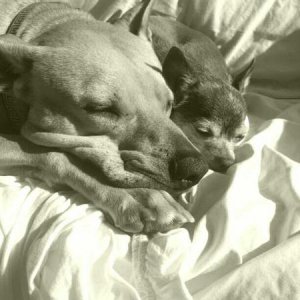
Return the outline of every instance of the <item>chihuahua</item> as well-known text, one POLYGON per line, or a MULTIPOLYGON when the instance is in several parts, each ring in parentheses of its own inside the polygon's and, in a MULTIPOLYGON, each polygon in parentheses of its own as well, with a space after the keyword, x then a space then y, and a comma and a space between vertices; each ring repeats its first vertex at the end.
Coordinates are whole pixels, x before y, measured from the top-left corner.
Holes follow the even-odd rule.
POLYGON ((224 173, 235 161, 235 147, 241 143, 247 134, 249 127, 246 104, 242 94, 248 84, 254 61, 243 71, 233 79, 217 46, 212 40, 200 32, 192 29, 170 18, 162 16, 150 16, 150 26, 152 33, 152 43, 155 51, 163 66, 163 76, 174 94, 174 103, 171 118, 184 132, 195 146, 199 149, 207 161, 209 168, 214 171, 224 173))

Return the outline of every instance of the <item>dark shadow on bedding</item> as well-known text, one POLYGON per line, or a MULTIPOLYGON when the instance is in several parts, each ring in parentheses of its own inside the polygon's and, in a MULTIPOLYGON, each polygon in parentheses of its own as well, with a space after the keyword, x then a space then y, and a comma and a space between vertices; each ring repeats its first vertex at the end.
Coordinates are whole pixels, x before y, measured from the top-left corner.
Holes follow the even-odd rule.
POLYGON ((251 80, 250 91, 254 91, 271 97, 287 99, 288 98, 300 98, 300 67, 300 29, 275 43, 265 52, 256 58, 256 63, 251 80))

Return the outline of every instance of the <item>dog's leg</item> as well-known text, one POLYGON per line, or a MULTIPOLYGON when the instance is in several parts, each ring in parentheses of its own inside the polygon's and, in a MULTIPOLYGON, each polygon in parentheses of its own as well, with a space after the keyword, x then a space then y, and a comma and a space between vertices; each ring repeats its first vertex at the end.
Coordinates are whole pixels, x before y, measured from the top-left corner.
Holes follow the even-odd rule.
POLYGON ((122 189, 108 186, 103 184, 97 180, 97 171, 93 170, 91 166, 86 166, 75 157, 55 150, 33 144, 20 136, 2 135, 0 138, 1 152, 0 161, 0 175, 13 175, 24 176, 47 179, 47 181, 54 183, 65 184, 81 194, 110 216, 116 226, 127 232, 148 232, 167 231, 171 229, 179 227, 184 223, 193 221, 192 216, 183 208, 166 192, 149 189, 135 188, 137 189, 122 189))

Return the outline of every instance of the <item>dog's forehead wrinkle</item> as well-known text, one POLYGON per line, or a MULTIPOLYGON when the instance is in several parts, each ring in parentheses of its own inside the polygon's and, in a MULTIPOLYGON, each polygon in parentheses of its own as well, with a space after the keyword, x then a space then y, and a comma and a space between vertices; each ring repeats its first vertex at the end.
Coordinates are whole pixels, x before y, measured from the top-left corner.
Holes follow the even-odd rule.
POLYGON ((93 76, 89 79, 88 77, 85 81, 82 82, 82 86, 81 91, 82 89, 81 103, 84 104, 91 102, 94 103, 100 103, 103 105, 111 105, 118 101, 119 98, 116 90, 112 89, 114 80, 113 82, 112 77, 110 81, 107 77, 103 80, 103 78, 97 76, 93 76))

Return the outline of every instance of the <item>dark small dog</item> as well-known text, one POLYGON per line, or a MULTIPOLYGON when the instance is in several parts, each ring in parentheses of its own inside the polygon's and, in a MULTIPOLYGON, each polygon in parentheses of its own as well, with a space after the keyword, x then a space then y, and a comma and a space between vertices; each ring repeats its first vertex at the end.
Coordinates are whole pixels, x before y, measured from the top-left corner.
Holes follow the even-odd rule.
POLYGON ((203 34, 188 27, 170 18, 159 16, 150 16, 150 27, 152 31, 152 40, 155 51, 163 65, 163 74, 174 95, 175 101, 171 118, 185 133, 207 160, 209 166, 213 171, 224 172, 235 162, 234 148, 245 138, 249 128, 248 119, 246 113, 246 104, 242 95, 253 67, 253 63, 233 80, 230 74, 224 60, 215 43, 203 34))

